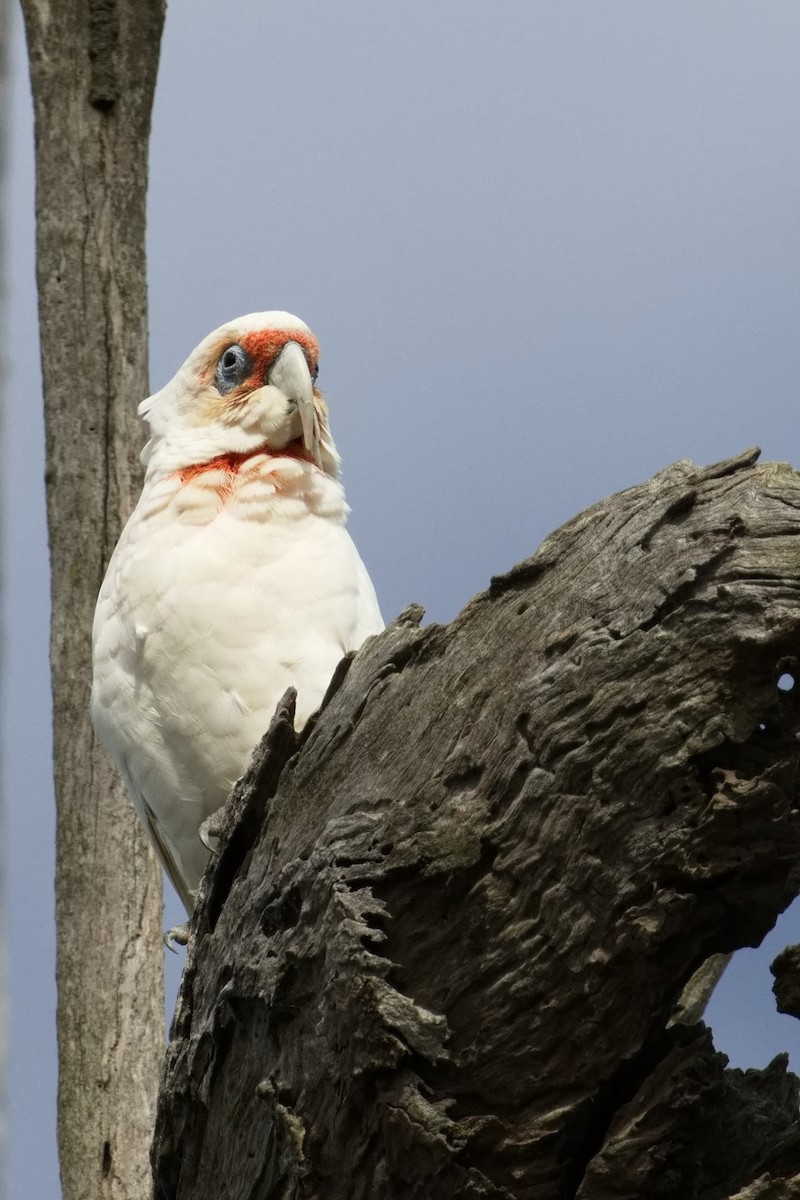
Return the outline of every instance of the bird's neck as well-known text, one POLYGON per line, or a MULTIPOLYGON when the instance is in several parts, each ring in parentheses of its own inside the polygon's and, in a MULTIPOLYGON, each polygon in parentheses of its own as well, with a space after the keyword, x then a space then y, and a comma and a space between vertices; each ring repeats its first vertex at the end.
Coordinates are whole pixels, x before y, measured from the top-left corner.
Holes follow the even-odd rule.
POLYGON ((194 524, 206 524, 224 511, 240 520, 281 522, 312 515, 343 522, 348 512, 342 485, 312 462, 299 439, 278 452, 262 444, 246 451, 230 451, 177 467, 154 456, 149 461, 142 501, 155 509, 169 508, 172 518, 194 524))
POLYGON ((243 469, 255 459, 259 457, 270 459, 292 459, 313 463, 299 438, 280 451, 276 452, 263 445, 242 452, 230 451, 217 455, 206 461, 202 461, 180 468, 174 473, 180 478, 181 484, 185 485, 207 474, 213 475, 221 470, 232 485, 243 469))

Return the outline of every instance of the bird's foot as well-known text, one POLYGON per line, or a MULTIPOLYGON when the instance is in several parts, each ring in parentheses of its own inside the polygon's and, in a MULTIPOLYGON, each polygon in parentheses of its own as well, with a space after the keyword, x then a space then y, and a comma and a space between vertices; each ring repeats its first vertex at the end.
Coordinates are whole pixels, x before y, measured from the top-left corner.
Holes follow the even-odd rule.
POLYGON ((189 939, 189 923, 188 922, 171 927, 164 933, 163 940, 166 947, 173 953, 177 953, 176 945, 187 946, 189 939))
POLYGON ((221 835, 225 805, 223 805, 202 822, 199 829, 199 837, 202 843, 209 852, 217 853, 219 839, 221 835))

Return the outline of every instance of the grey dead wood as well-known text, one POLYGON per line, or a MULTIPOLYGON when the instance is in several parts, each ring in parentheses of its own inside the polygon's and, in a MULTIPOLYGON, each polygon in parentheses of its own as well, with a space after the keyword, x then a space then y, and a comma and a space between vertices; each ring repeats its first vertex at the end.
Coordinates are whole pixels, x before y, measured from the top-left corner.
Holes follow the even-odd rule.
POLYGON ((92 735, 88 716, 91 623, 95 600, 106 564, 139 486, 137 402, 147 394, 147 333, 144 235, 148 137, 165 0, 22 0, 35 108, 37 216, 37 271, 46 428, 48 525, 52 579, 51 650, 57 826, 56 890, 59 1078, 59 1152, 64 1200, 142 1200, 149 1192, 148 1150, 163 1044, 161 878, 130 804, 92 735))
POLYGON ((731 959, 732 954, 716 954, 709 957, 698 969, 689 980, 684 988, 671 1018, 671 1022, 692 1023, 701 1020, 713 992, 731 959))
POLYGON ((530 559, 497 578, 448 626, 420 626, 421 610, 411 608, 340 670, 316 722, 296 738, 288 694, 225 812, 218 857, 203 883, 162 1082, 153 1158, 157 1200, 366 1200, 370 1198, 698 1198, 794 1196, 800 1170, 797 1080, 779 1057, 765 1071, 727 1071, 703 1024, 666 1026, 685 983, 710 955, 758 943, 800 888, 799 692, 777 689, 780 674, 796 671, 800 637, 800 475, 749 453, 706 469, 684 462, 591 508, 554 533, 530 559))
POLYGON ((771 967, 775 980, 773 987, 778 1011, 800 1018, 800 945, 793 945, 785 948, 783 952, 777 956, 771 967))
MULTIPOLYGON (((8 0, 0 0, 0 306, 3 330, 8 329, 5 251, 7 232, 6 199, 9 79, 8 74, 9 53, 10 11, 8 0)), ((7 1060, 8 1034, 8 972, 6 931, 7 889, 5 873, 5 856, 0 858, 0 1197, 6 1197, 5 1187, 8 1119, 7 1060)), ((5 450, 6 376, 7 351, 6 340, 4 336, 0 348, 0 454, 5 450)), ((0 518, 0 597, 5 595, 6 531, 4 521, 0 518)), ((6 797, 2 782, 0 782, 0 828, 6 833, 6 797)), ((0 662, 0 669, 6 664, 0 662)))

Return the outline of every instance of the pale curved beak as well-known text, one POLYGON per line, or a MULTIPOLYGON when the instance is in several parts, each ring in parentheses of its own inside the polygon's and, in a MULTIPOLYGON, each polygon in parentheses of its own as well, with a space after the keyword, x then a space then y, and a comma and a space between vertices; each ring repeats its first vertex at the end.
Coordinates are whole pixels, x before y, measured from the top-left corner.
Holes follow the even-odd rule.
POLYGON ((268 382, 281 390, 288 399, 296 403, 300 417, 304 447, 317 465, 322 466, 319 420, 314 400, 312 379, 303 349, 297 342, 288 341, 281 351, 268 375, 268 382))

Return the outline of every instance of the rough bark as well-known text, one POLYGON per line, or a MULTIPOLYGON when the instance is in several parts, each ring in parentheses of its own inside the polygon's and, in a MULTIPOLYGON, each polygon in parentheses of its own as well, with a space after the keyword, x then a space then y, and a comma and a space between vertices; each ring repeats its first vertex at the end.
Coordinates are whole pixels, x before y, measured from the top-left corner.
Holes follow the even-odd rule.
POLYGON ((690 1024, 701 1020, 715 988, 732 958, 732 954, 714 954, 701 965, 685 986, 670 1021, 690 1024))
POLYGON ((771 967, 775 980, 773 990, 775 994, 778 1011, 800 1018, 800 945, 793 945, 788 947, 776 958, 771 967))
MULTIPOLYGON (((6 383, 5 374, 6 353, 7 305, 5 250, 7 229, 6 200, 8 117, 9 9, 8 0, 0 0, 0 328, 3 332, 0 348, 0 456, 5 448, 6 383)), ((5 1197, 6 1161, 8 1121, 7 1111, 8 981, 6 927, 7 893, 5 870, 5 856, 0 859, 0 1196, 5 1197)), ((6 531, 4 520, 0 520, 0 597, 5 598, 6 531)), ((2 781, 0 781, 0 828, 6 831, 6 796, 2 781)))
POLYGON ((666 1025, 683 986, 707 956, 758 943, 799 889, 798 690, 778 690, 780 674, 795 671, 800 634, 800 477, 786 465, 758 465, 753 452, 705 470, 683 462, 583 513, 552 535, 532 558, 493 580, 450 626, 419 627, 420 611, 412 608, 340 670, 316 723, 296 739, 288 696, 226 810, 219 855, 202 886, 161 1091, 153 1161, 158 1200, 438 1198, 694 1198, 790 1196, 800 1188, 798 1082, 780 1058, 764 1071, 728 1071, 703 1025, 666 1025))
POLYGON ((131 807, 92 735, 88 714, 91 616, 104 569, 139 484, 137 401, 147 394, 147 336, 144 232, 149 126, 165 0, 23 0, 35 111, 37 186, 37 273, 46 423, 48 524, 52 575, 51 650, 57 814, 57 875, 56 879, 59 1078, 59 1147, 64 1200, 142 1198, 148 1191, 147 1156, 163 1042, 161 878, 131 807))

